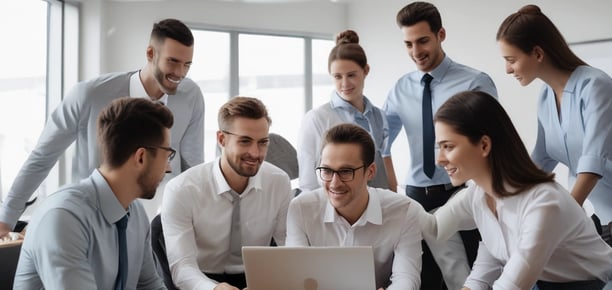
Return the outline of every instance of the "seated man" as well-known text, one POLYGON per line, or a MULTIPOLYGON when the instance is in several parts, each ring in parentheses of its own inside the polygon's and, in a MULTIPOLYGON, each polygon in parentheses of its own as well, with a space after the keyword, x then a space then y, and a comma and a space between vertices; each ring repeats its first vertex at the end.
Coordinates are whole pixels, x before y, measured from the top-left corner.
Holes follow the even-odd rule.
POLYGON ((115 100, 98 115, 98 140, 102 154, 102 163, 90 176, 79 183, 65 187, 48 197, 32 219, 23 243, 13 289, 166 289, 161 278, 157 274, 150 244, 149 221, 142 205, 134 200, 138 198, 151 199, 164 176, 170 169, 170 163, 176 152, 170 146, 170 130, 174 121, 171 111, 165 106, 146 99, 124 97, 115 100))
POLYGON ((291 202, 288 213, 287 226, 287 246, 373 246, 376 284, 381 289, 419 290, 420 285, 421 257, 421 241, 420 218, 425 212, 418 203, 407 197, 388 190, 368 187, 367 182, 375 176, 376 166, 374 162, 375 148, 370 134, 359 126, 348 124, 341 124, 329 129, 324 137, 321 154, 320 166, 316 169, 323 183, 323 188, 301 194, 291 202))
POLYGON ((284 171, 264 161, 269 142, 269 129, 271 121, 263 103, 257 99, 245 97, 234 97, 220 108, 218 116, 219 130, 217 134, 217 142, 222 149, 221 156, 214 161, 195 166, 169 181, 165 189, 161 215, 169 265, 173 281, 179 289, 241 289, 246 287, 241 251, 242 246, 268 246, 272 238, 280 245, 284 245, 287 209, 292 196, 289 178, 284 171))

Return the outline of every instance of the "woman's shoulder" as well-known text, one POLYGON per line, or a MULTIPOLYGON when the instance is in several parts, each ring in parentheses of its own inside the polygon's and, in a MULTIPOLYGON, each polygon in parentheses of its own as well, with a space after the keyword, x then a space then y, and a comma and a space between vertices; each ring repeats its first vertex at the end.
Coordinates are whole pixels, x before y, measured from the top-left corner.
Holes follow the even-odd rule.
POLYGON ((586 65, 576 67, 570 78, 576 82, 577 89, 582 89, 592 87, 612 87, 612 79, 607 73, 602 70, 598 68, 586 65))

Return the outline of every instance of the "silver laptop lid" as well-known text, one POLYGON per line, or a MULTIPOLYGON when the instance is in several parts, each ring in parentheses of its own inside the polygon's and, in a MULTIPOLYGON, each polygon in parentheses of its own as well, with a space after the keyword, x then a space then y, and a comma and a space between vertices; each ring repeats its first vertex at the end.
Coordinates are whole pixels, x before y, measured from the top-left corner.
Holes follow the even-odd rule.
POLYGON ((248 290, 367 290, 375 290, 375 278, 373 252, 371 247, 255 247, 244 246, 242 250, 248 290))

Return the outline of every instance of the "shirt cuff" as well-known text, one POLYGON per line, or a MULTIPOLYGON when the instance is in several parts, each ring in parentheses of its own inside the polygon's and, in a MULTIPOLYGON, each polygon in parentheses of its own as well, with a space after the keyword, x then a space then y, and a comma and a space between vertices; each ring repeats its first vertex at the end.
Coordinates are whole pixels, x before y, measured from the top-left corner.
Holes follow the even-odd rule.
MULTIPOLYGON (((578 165, 576 169, 576 174, 581 173, 593 173, 598 175, 603 176, 608 163, 606 158, 602 158, 593 156, 582 156, 579 160, 578 165)), ((612 167, 612 164, 609 165, 612 167)), ((612 168, 609 169, 612 170, 612 168)))
POLYGON ((10 208, 6 205, 3 205, 0 209, 0 221, 9 225, 9 227, 14 228, 17 222, 23 211, 23 209, 21 210, 10 208))
POLYGON ((472 281, 469 280, 464 283, 464 287, 468 288, 471 290, 486 290, 490 289, 487 284, 482 282, 472 281))

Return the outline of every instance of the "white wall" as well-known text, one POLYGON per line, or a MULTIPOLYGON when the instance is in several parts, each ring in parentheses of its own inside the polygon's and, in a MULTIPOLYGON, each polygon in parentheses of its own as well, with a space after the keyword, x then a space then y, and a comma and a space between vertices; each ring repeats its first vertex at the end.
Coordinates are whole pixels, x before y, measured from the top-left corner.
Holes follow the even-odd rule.
MULTIPOLYGON (((505 18, 526 4, 536 4, 556 25, 569 43, 612 37, 612 22, 608 13, 612 10, 612 2, 604 0, 561 1, 555 0, 511 1, 467 0, 440 0, 430 2, 437 6, 442 16, 443 25, 447 32, 447 37, 443 45, 445 52, 454 60, 479 69, 489 74, 496 84, 501 102, 511 117, 529 151, 533 148, 537 132, 536 109, 536 99, 542 83, 538 80, 526 87, 521 87, 512 76, 505 74, 504 63, 499 53, 495 38, 498 27, 505 18)), ((364 0, 355 0, 350 2, 348 13, 348 25, 360 34, 361 42, 368 56, 371 68, 366 84, 366 94, 375 104, 382 106, 388 90, 401 75, 415 69, 404 48, 401 33, 395 22, 396 12, 411 1, 389 0, 382 1, 364 0)), ((408 162, 405 135, 400 135, 396 141, 392 152, 398 175, 398 180, 402 181, 406 171, 405 166, 408 162)), ((562 168, 558 177, 564 183, 565 174, 562 168)))
MULTIPOLYGON (((303 33, 319 36, 329 36, 344 28, 346 21, 346 4, 323 1, 280 4, 248 4, 236 2, 223 2, 210 0, 152 1, 130 1, 88 0, 82 3, 90 11, 95 8, 100 9, 102 16, 100 20, 83 16, 84 25, 82 34, 88 36, 89 40, 81 45, 91 47, 90 42, 101 46, 97 59, 91 52, 83 62, 81 78, 85 79, 93 77, 100 73, 138 69, 146 63, 145 51, 153 23, 165 18, 177 18, 190 25, 220 27, 232 27, 262 31, 280 31, 290 33, 303 33)), ((198 45, 206 45, 195 43, 195 50, 198 45)), ((194 59, 194 66, 199 64, 194 59)))

